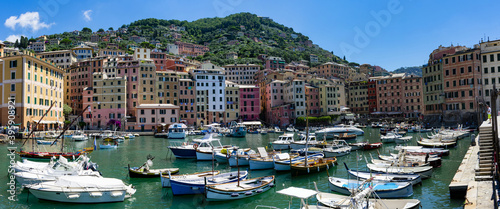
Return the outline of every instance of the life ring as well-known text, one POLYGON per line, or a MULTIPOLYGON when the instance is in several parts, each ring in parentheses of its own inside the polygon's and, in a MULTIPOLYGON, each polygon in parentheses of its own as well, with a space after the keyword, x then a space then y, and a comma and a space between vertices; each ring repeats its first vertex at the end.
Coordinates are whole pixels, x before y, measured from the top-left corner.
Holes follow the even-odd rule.
POLYGON ((198 148, 198 144, 194 143, 196 144, 193 144, 193 148, 196 149, 198 148))

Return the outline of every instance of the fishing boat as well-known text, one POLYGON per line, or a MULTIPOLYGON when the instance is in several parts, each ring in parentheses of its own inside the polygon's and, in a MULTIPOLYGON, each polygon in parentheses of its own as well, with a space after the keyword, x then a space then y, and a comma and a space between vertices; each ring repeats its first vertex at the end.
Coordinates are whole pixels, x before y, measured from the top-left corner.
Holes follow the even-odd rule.
POLYGON ((258 147, 257 149, 259 153, 259 156, 250 158, 249 161, 249 166, 250 170, 256 170, 271 169, 275 166, 274 165, 275 156, 281 153, 275 153, 275 152, 268 154, 264 147, 258 147))
POLYGON ((113 136, 113 132, 110 130, 106 130, 102 133, 101 134, 100 138, 105 139, 105 138, 109 138, 113 136))
POLYGON ((274 129, 274 133, 280 134, 284 134, 285 132, 283 130, 276 126, 274 129))
MULTIPOLYGON (((194 139, 193 142, 181 142, 183 143, 175 142, 170 142, 171 145, 167 147, 172 151, 172 152, 176 158, 196 158, 196 149, 200 144, 205 143, 210 143, 210 140, 205 140, 209 138, 209 136, 207 136, 202 139, 194 139)), ((202 145, 203 146, 208 146, 208 144, 206 145, 202 145)))
MULTIPOLYGON (((234 149, 232 150, 224 148, 218 152, 214 153, 214 157, 217 162, 220 163, 229 163, 229 159, 231 156, 236 154, 236 152, 234 149)), ((243 153, 252 151, 251 150, 251 148, 238 148, 237 151, 239 154, 243 155, 243 153)))
POLYGON ((403 137, 397 138, 394 140, 397 144, 402 144, 410 142, 413 138, 412 136, 407 136, 403 137))
POLYGON ((240 123, 236 123, 234 120, 231 124, 230 131, 228 135, 228 136, 232 137, 236 137, 241 138, 245 137, 247 132, 246 126, 240 123))
POLYGON ((347 125, 340 125, 330 128, 326 128, 319 130, 315 132, 317 138, 318 137, 319 138, 334 139, 334 137, 342 133, 354 134, 359 135, 364 135, 364 131, 361 129, 357 128, 353 126, 347 125))
POLYGON ((266 128, 262 128, 258 130, 259 133, 263 135, 265 135, 269 132, 268 131, 266 128))
POLYGON ((106 178, 90 176, 61 176, 56 181, 44 182, 36 184, 25 185, 33 195, 39 199, 61 202, 74 203, 96 203, 119 202, 123 202, 125 198, 131 197, 136 191, 131 185, 125 185, 122 180, 111 178, 106 178))
POLYGON ((406 153, 412 155, 426 155, 428 154, 433 155, 437 155, 438 157, 447 156, 449 155, 449 150, 441 148, 425 148, 422 146, 401 146, 399 145, 395 147, 395 150, 406 150, 406 153))
POLYGON ((54 143, 54 141, 40 140, 36 140, 37 142, 37 144, 44 145, 51 145, 52 143, 57 144, 57 142, 54 143))
POLYGON ((246 179, 248 175, 248 171, 242 171, 240 172, 236 171, 234 172, 229 172, 207 177, 206 176, 187 179, 182 178, 178 179, 170 179, 171 188, 174 195, 200 194, 205 194, 205 187, 214 184, 219 184, 233 182, 246 179))
POLYGON ((419 209, 421 202, 417 199, 389 199, 369 198, 367 197, 360 199, 362 197, 358 194, 369 196, 372 192, 370 188, 366 188, 362 191, 355 189, 358 191, 353 195, 348 196, 330 193, 319 192, 315 195, 317 200, 321 206, 307 207, 310 209, 314 208, 321 209, 333 208, 352 209, 419 209), (356 203, 356 206, 353 206, 353 203, 356 203), (370 192, 364 193, 365 190, 370 192))
POLYGON ((426 139, 422 138, 419 140, 417 140, 417 144, 421 145, 425 147, 442 148, 453 147, 455 146, 457 142, 454 140, 449 141, 447 140, 442 140, 426 139))
POLYGON ((349 143, 350 148, 351 146, 351 151, 359 150, 363 150, 364 148, 368 143, 369 142, 358 142, 354 143, 349 143))
POLYGON ((357 135, 355 134, 342 133, 338 135, 337 138, 341 140, 349 140, 356 139, 357 135))
POLYGON ((152 160, 155 158, 149 155, 146 162, 142 166, 138 167, 130 167, 130 165, 128 165, 129 175, 131 178, 156 178, 166 174, 174 174, 179 172, 179 168, 174 168, 154 169, 150 169, 150 168, 153 164, 152 160))
POLYGON ((186 137, 187 131, 187 127, 185 124, 181 123, 175 123, 171 125, 170 125, 168 129, 168 139, 183 139, 186 137))
POLYGON ((314 158, 308 157, 310 158, 307 158, 303 161, 296 163, 290 165, 290 169, 292 173, 292 175, 296 175, 314 173, 324 171, 336 165, 337 160, 335 157, 331 158, 326 158, 320 157, 314 158))
POLYGON ((171 179, 192 179, 201 178, 209 176, 212 176, 220 174, 220 171, 214 170, 216 171, 211 171, 199 172, 190 174, 174 175, 169 174, 163 175, 161 175, 161 181, 162 187, 171 187, 170 180, 171 179))
POLYGON ((389 163, 406 165, 410 164, 412 166, 418 166, 429 165, 435 168, 441 166, 441 158, 435 155, 425 154, 427 155, 419 155, 415 156, 407 153, 406 150, 402 150, 397 154, 392 154, 388 156, 386 155, 380 155, 380 152, 378 156, 379 159, 388 162, 385 164, 389 163))
MULTIPOLYGON (((304 156, 289 156, 289 154, 287 153, 283 153, 277 155, 274 162, 274 169, 277 171, 288 171, 291 169, 290 165, 293 164, 306 160, 304 156)), ((325 156, 321 153, 317 153, 319 154, 315 154, 309 155, 310 158, 321 157, 325 156)))
POLYGON ((271 142, 272 145, 275 150, 286 150, 290 149, 290 145, 294 140, 294 134, 292 133, 286 133, 284 134, 279 136, 278 139, 278 140, 271 142))
POLYGON ((235 182, 220 184, 207 185, 205 189, 206 193, 206 199, 209 201, 224 201, 240 199, 246 198, 258 195, 263 193, 267 191, 271 188, 275 186, 274 182, 275 178, 273 174, 272 176, 267 176, 250 179, 242 180, 235 182))
POLYGON ((394 174, 420 174, 423 179, 430 178, 432 175, 433 169, 432 171, 432 166, 414 167, 403 167, 395 166, 384 164, 374 164, 368 163, 367 166, 371 171, 380 172, 384 172, 394 174))
POLYGON ((290 150, 291 155, 292 154, 296 154, 301 156, 305 156, 306 152, 310 155, 313 154, 323 153, 323 149, 322 148, 314 147, 307 147, 309 148, 294 149, 290 150))
POLYGON ((346 163, 344 161, 344 165, 349 174, 355 178, 358 178, 362 180, 372 179, 377 181, 394 182, 409 182, 413 184, 414 185, 421 184, 422 182, 421 176, 418 174, 392 174, 381 172, 369 172, 349 169, 346 163))
POLYGON ((363 186, 360 186, 364 183, 354 179, 346 179, 334 177, 329 177, 329 187, 331 191, 337 192, 341 194, 347 195, 351 195, 351 191, 360 187, 363 189, 368 186, 372 187, 374 194, 371 196, 382 198, 405 198, 413 195, 413 188, 411 183, 407 182, 393 182, 373 181, 375 180, 370 181, 370 184, 364 184, 363 186))
POLYGON ((231 167, 242 166, 248 166, 249 164, 249 159, 253 157, 257 157, 258 156, 254 150, 250 150, 246 151, 239 149, 237 150, 233 150, 230 154, 228 160, 228 162, 231 167))
POLYGON ((383 143, 381 142, 377 142, 379 143, 370 143, 365 145, 363 149, 366 150, 377 149, 381 147, 382 147, 383 143))

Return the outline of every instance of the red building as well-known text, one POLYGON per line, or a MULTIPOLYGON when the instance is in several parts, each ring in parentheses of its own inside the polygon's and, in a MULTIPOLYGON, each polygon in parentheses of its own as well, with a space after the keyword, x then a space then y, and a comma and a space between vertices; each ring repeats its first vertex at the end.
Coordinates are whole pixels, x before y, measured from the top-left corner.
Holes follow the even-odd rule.
POLYGON ((368 95, 369 111, 370 113, 379 111, 378 110, 377 101, 377 95, 376 80, 372 79, 371 78, 368 82, 368 95))
POLYGON ((308 113, 307 113, 309 117, 315 117, 320 116, 319 94, 319 88, 314 86, 310 86, 306 85, 305 88, 305 93, 307 109, 308 113))
POLYGON ((245 121, 250 121, 257 120, 259 119, 260 109, 260 104, 259 87, 250 85, 239 85, 239 91, 240 113, 240 117, 245 121))
POLYGON ((206 46, 188 43, 180 42, 181 41, 176 41, 175 44, 176 45, 178 46, 179 54, 188 56, 195 57, 202 55, 209 51, 209 48, 206 46))
POLYGON ((150 59, 151 59, 154 61, 156 68, 157 71, 163 71, 167 70, 167 63, 166 54, 162 52, 155 51, 151 51, 150 55, 150 59))

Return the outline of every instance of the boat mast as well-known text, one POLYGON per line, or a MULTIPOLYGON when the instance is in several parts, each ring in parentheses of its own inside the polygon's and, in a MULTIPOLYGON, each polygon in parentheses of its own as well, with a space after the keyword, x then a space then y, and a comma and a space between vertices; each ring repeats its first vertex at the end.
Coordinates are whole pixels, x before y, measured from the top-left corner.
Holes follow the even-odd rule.
POLYGON ((240 187, 240 171, 238 159, 238 151, 236 151, 236 165, 238 170, 237 179, 238 183, 237 181, 237 186, 240 187))
POLYGON ((307 103, 306 101, 306 112, 305 110, 306 114, 306 140, 305 157, 305 167, 306 169, 308 165, 307 164, 308 162, 307 157, 308 149, 309 135, 308 120, 307 103))
POLYGON ((54 105, 56 102, 54 101, 49 108, 42 116, 38 122, 36 123, 35 128, 32 128, 32 129, 28 135, 28 137, 24 142, 22 146, 24 146, 28 139, 30 138, 34 131, 37 126, 38 128, 38 126, 40 123, 48 113, 54 105))
MULTIPOLYGON (((72 120, 70 124, 66 127, 64 129, 56 138, 52 144, 50 146, 54 145, 58 140, 60 137, 64 135, 64 134, 78 118, 82 116, 85 111, 82 111, 76 118, 72 120)), ((61 150, 62 153, 64 146, 64 136, 62 139, 61 150)), ((89 109, 87 108, 91 105, 88 105, 88 106, 84 108, 84 110, 89 109)))

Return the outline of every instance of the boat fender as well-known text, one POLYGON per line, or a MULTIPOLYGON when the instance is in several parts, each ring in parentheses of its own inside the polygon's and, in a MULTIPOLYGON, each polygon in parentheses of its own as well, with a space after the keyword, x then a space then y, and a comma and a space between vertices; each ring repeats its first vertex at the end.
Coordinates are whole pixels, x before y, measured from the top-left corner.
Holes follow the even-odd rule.
POLYGON ((247 191, 249 192, 245 192, 245 195, 252 195, 254 193, 251 191, 247 191))
POLYGON ((308 166, 307 168, 307 172, 310 173, 310 170, 308 166))
POLYGON ((240 195, 237 193, 231 193, 231 197, 238 197, 240 195))
POLYGON ((329 165, 327 163, 326 167, 327 165, 327 170, 329 170, 329 165))
POLYGON ((261 189, 256 190, 257 193, 260 193, 264 191, 261 189))
POLYGON ((270 187, 274 187, 275 185, 272 181, 269 185, 270 187))
POLYGON ((320 170, 319 165, 317 168, 318 173, 320 170))

